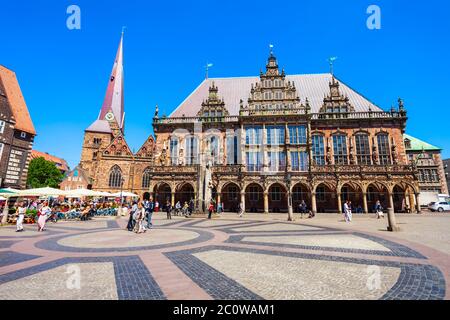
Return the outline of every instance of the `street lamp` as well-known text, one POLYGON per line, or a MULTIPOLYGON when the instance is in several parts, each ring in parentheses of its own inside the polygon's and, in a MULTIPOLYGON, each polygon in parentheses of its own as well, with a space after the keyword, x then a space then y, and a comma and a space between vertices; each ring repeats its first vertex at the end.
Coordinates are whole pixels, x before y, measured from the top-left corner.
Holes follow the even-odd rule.
POLYGON ((122 216, 123 200, 123 189, 124 179, 125 178, 121 177, 120 184, 120 206, 118 210, 117 218, 120 218, 122 216))
POLYGON ((291 186, 292 180, 291 175, 289 172, 286 176, 286 183, 288 190, 288 221, 294 221, 293 213, 292 200, 291 186))

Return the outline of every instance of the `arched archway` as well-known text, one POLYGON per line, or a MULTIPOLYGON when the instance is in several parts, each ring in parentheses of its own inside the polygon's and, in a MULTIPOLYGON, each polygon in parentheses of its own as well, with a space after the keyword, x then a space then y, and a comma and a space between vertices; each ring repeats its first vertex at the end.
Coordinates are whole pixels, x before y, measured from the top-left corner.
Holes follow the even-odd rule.
POLYGON ((381 205, 385 209, 389 207, 389 195, 387 187, 381 184, 370 184, 367 189, 367 198, 368 208, 369 212, 375 212, 375 205, 377 201, 380 201, 381 205))
POLYGON ((224 211, 229 212, 237 212, 240 201, 240 189, 238 185, 234 183, 229 183, 223 187, 221 193, 221 200, 223 204, 224 211))
POLYGON ((247 212, 263 212, 264 208, 264 193, 263 189, 259 184, 253 183, 249 185, 248 185, 246 189, 245 190, 245 207, 247 212))
POLYGON ((394 186, 392 195, 394 203, 394 208, 395 212, 402 213, 410 213, 416 210, 415 188, 411 185, 407 183, 401 183, 394 186))
POLYGON ((158 183, 154 188, 154 200, 159 202, 159 206, 161 209, 165 207, 167 201, 171 201, 171 190, 170 186, 166 183, 158 183))
POLYGON ((298 183, 293 187, 292 191, 292 195, 293 207, 294 212, 299 212, 299 206, 303 200, 306 203, 308 210, 311 210, 311 195, 309 190, 307 186, 302 183, 298 183))
POLYGON ((345 183, 341 188, 341 201, 342 205, 347 201, 351 201, 351 208, 354 213, 363 213, 364 209, 363 196, 361 187, 355 184, 345 183))
POLYGON ((286 212, 288 211, 287 194, 288 194, 287 189, 287 188, 279 183, 274 183, 276 184, 272 184, 269 188, 269 195, 268 193, 269 201, 269 212, 276 212, 274 213, 286 212))
POLYGON ((339 212, 338 207, 337 193, 327 185, 321 182, 316 188, 316 198, 317 212, 324 213, 334 213, 339 212))
POLYGON ((193 186, 189 183, 183 183, 179 185, 178 184, 177 190, 175 196, 175 202, 181 201, 180 202, 181 206, 183 206, 185 202, 190 203, 190 200, 195 198, 194 190, 193 186))

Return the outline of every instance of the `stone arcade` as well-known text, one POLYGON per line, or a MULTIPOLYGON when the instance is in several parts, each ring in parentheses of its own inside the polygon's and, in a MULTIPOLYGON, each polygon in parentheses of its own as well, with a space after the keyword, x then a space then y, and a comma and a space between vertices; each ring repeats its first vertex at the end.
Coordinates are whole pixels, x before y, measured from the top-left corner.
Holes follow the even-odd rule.
POLYGON ((131 151, 125 139, 125 117, 123 99, 123 41, 122 37, 108 85, 105 99, 98 118, 85 132, 80 165, 88 175, 92 189, 114 191, 125 190, 137 193, 144 198, 155 197, 162 205, 168 200, 173 204, 194 199, 200 211, 211 198, 218 202, 223 202, 225 211, 235 211, 241 202, 247 212, 288 212, 290 207, 295 209, 303 199, 314 212, 341 212, 343 201, 351 200, 355 208, 360 207, 364 213, 371 212, 376 201, 380 200, 385 208, 394 207, 396 212, 405 211, 409 208, 420 212, 417 170, 407 157, 403 137, 407 120, 407 113, 402 100, 398 99, 398 106, 386 112, 337 79, 333 74, 289 75, 279 68, 276 57, 271 51, 265 69, 258 77, 250 77, 205 79, 169 117, 160 117, 157 106, 153 120, 154 136, 150 136, 135 154, 131 151))

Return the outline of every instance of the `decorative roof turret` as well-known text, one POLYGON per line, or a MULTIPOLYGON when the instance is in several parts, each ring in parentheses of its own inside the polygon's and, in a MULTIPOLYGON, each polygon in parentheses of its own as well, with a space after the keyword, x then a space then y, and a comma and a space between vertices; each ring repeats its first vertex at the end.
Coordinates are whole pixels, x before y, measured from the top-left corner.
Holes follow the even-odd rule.
POLYGON ((323 104, 319 112, 321 113, 334 114, 354 112, 355 111, 354 107, 350 104, 348 96, 342 95, 339 89, 340 84, 333 75, 331 81, 329 82, 330 92, 328 95, 326 95, 323 101, 323 104))
POLYGON ((218 118, 230 115, 227 109, 226 109, 224 100, 219 98, 218 93, 218 88, 213 81, 209 88, 209 92, 207 100, 202 102, 202 106, 197 115, 198 117, 207 118, 218 118))

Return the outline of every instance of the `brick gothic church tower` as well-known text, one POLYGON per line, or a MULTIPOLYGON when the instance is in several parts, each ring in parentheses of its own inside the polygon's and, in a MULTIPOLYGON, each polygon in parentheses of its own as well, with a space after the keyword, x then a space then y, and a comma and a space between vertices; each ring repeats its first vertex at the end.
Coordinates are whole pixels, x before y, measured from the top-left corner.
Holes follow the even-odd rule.
MULTIPOLYGON (((101 155, 101 151, 108 147, 116 137, 124 134, 124 121, 125 115, 124 111, 123 70, 123 32, 111 74, 109 80, 104 101, 98 117, 85 131, 80 164, 83 170, 87 173, 91 180, 97 176, 98 165, 101 155)), ((95 181, 90 181, 92 185, 95 181)))

